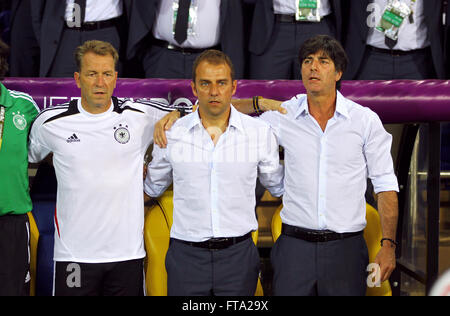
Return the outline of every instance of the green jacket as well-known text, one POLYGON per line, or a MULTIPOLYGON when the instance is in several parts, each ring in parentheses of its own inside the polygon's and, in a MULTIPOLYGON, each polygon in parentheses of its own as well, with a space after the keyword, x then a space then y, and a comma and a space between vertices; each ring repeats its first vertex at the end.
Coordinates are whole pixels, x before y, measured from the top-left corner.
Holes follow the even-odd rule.
MULTIPOLYGON (((33 208, 29 194, 28 167, 28 135, 31 124, 39 112, 39 109, 31 96, 25 93, 9 90, 4 85, 0 83, 0 121, 2 112, 4 113, 3 132, 1 137, 0 158, 0 216, 8 214, 25 214, 33 208)), ((2 122, 0 122, 0 127, 1 129, 2 122)))

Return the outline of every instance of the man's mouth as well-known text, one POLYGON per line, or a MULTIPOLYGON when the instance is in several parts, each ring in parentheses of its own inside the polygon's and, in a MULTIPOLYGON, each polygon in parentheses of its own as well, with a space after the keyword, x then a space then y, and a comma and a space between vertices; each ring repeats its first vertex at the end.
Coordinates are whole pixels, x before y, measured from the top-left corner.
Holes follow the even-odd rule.
POLYGON ((310 79, 308 80, 313 81, 320 81, 320 78, 315 76, 312 76, 308 78, 310 79))

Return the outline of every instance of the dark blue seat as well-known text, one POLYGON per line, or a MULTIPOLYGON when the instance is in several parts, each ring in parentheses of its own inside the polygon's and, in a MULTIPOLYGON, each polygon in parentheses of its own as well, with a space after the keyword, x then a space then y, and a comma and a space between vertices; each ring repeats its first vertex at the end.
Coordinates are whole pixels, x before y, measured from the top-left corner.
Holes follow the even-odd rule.
POLYGON ((51 296, 53 289, 53 278, 54 264, 53 257, 55 228, 54 223, 54 216, 56 205, 56 188, 57 186, 55 173, 53 167, 44 161, 39 167, 33 182, 30 193, 33 204, 32 214, 36 223, 37 228, 39 232, 39 236, 37 248, 36 269, 36 296, 51 296))

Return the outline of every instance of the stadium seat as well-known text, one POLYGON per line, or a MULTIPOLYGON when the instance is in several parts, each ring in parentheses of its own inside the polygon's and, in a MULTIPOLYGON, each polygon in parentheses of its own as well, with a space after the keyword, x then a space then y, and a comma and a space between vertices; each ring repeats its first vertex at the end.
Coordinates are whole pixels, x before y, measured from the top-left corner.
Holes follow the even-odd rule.
MULTIPOLYGON (((167 273, 165 267, 165 256, 169 247, 170 231, 173 221, 173 190, 167 190, 145 214, 145 220, 144 237, 147 256, 145 264, 146 294, 149 296, 167 296, 167 273)), ((262 296, 264 292, 259 278, 255 296, 262 296)), ((252 238, 256 245, 258 237, 258 231, 252 233, 252 238)))
POLYGON ((30 227, 30 274, 31 278, 30 285, 30 296, 36 296, 36 278, 37 256, 37 249, 39 236, 39 232, 35 221, 33 216, 31 212, 27 213, 29 219, 30 227))
MULTIPOLYGON (((369 262, 372 263, 380 249, 380 241, 382 237, 380 218, 378 212, 370 205, 366 203, 366 218, 367 224, 364 230, 364 237, 367 245, 369 256, 369 262)), ((380 287, 367 287, 366 296, 392 296, 392 292, 390 284, 388 280, 382 282, 380 287)), ((273 243, 277 240, 281 233, 282 223, 280 213, 283 205, 280 205, 273 215, 271 225, 273 243)))
POLYGON ((53 268, 54 264, 53 260, 54 238, 54 215, 56 207, 56 195, 57 185, 55 171, 49 162, 45 161, 40 164, 35 177, 32 183, 30 194, 33 204, 33 210, 29 213, 31 233, 31 258, 30 263, 34 263, 34 272, 32 269, 32 286, 34 283, 32 294, 38 296, 51 296, 53 291, 53 268))

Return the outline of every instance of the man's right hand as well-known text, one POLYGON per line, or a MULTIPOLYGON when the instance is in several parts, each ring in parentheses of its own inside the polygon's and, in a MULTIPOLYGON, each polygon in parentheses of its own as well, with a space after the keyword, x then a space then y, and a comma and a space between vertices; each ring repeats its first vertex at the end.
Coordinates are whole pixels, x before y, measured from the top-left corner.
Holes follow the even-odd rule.
POLYGON ((155 124, 154 133, 154 143, 160 147, 164 149, 167 145, 166 131, 170 129, 174 123, 178 120, 180 116, 180 112, 178 111, 173 111, 171 112, 166 115, 159 121, 155 124))

